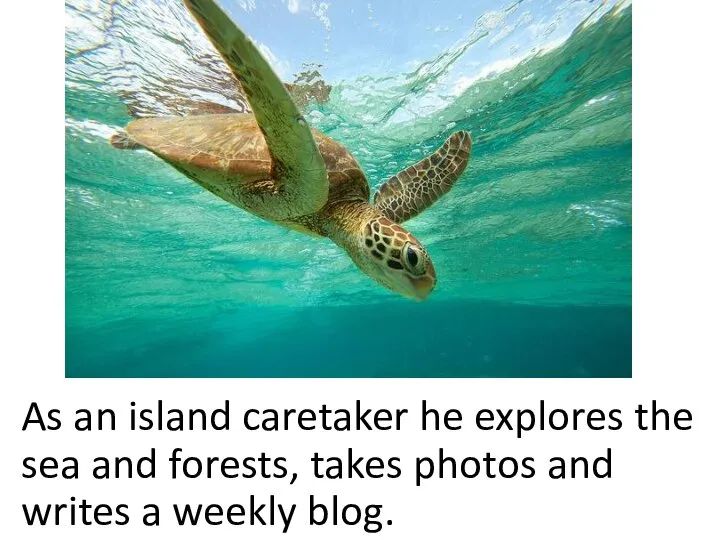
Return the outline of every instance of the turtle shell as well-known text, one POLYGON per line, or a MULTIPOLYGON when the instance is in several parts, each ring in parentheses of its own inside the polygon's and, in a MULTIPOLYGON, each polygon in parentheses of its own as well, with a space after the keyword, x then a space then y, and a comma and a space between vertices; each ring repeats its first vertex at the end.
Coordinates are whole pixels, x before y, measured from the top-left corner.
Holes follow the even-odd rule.
MULTIPOLYGON (((272 160, 262 132, 252 114, 240 113, 236 114, 217 114, 181 117, 156 117, 135 119, 126 126, 127 135, 132 141, 149 150, 171 164, 182 169, 186 166, 224 173, 243 181, 250 181, 273 178, 272 160)), ((360 166, 350 152, 343 145, 315 130, 311 131, 324 161, 330 183, 329 202, 351 196, 369 200, 369 186, 360 166)))

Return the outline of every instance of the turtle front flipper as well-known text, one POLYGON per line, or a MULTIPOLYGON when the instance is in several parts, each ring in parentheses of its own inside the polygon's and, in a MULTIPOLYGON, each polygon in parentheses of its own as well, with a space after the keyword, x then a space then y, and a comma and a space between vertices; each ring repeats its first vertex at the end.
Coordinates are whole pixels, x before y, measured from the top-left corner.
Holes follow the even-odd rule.
POLYGON ((433 204, 451 189, 466 167, 469 160, 471 148, 471 135, 465 131, 459 131, 452 134, 439 149, 429 156, 391 177, 375 194, 374 205, 383 214, 397 223, 401 223, 419 214, 433 204))
POLYGON ((327 203, 329 188, 328 177, 323 160, 309 127, 283 84, 252 42, 213 0, 185 0, 186 5, 226 62, 234 75, 239 80, 266 141, 273 163, 273 176, 276 181, 276 193, 281 199, 276 203, 285 207, 292 206, 292 212, 298 215, 309 214, 318 210, 327 203))

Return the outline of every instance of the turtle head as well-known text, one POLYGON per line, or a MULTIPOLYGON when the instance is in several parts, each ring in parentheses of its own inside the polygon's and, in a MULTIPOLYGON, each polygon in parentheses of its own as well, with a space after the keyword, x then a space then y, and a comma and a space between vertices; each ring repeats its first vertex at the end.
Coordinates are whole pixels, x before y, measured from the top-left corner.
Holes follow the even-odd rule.
POLYGON ((428 253, 412 234, 384 216, 376 216, 369 220, 363 228, 360 256, 355 260, 359 267, 372 278, 389 289, 410 298, 420 301, 424 300, 432 291, 436 282, 436 274, 428 253))

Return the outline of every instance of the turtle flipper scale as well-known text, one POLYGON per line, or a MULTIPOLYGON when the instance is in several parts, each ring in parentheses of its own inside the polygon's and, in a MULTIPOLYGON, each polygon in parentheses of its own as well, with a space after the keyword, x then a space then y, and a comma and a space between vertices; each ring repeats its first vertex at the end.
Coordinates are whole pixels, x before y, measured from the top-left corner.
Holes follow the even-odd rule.
POLYGON ((310 129, 285 87, 253 43, 213 0, 185 0, 185 4, 212 42, 242 86, 258 124, 264 136, 273 161, 274 177, 277 181, 277 190, 285 200, 277 203, 286 205, 291 201, 292 210, 299 215, 312 213, 320 209, 327 202, 329 187, 327 171, 310 129))
POLYGON ((398 173, 383 184, 375 194, 374 205, 380 212, 397 223, 401 223, 419 214, 434 203, 451 189, 466 167, 469 160, 471 148, 471 135, 465 131, 459 131, 452 134, 436 152, 398 173))

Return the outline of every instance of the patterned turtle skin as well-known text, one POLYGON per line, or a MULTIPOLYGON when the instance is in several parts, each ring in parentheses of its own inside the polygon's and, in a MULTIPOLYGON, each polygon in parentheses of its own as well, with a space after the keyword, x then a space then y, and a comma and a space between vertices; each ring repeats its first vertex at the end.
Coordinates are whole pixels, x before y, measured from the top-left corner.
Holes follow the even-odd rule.
POLYGON ((435 153, 391 177, 375 194, 374 201, 375 207, 388 217, 399 223, 406 221, 416 216, 429 207, 443 195, 449 192, 466 167, 470 156, 471 140, 469 132, 459 131, 449 137, 445 143, 435 153))
POLYGON ((249 39, 212 0, 185 0, 186 4, 237 78, 252 107, 252 113, 237 113, 233 109, 203 105, 197 107, 197 114, 181 117, 149 117, 135 119, 111 139, 111 145, 121 149, 145 148, 218 197, 261 218, 307 234, 329 238, 346 251, 360 269, 387 289, 416 300, 425 300, 436 285, 436 273, 427 251, 417 239, 399 224, 421 213, 450 190, 468 164, 472 140, 468 132, 457 131, 434 153, 393 176, 378 191, 371 205, 369 184, 358 162, 344 146, 308 126, 283 85, 249 39))

